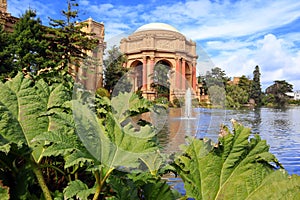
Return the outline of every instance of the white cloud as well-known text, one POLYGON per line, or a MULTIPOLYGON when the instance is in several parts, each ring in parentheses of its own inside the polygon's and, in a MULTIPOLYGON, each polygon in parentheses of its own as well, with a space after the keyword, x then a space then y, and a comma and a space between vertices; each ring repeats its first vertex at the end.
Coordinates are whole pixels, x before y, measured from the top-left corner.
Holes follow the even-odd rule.
MULTIPOLYGON (((295 89, 300 89, 300 85, 298 80, 300 79, 300 53, 299 49, 296 54, 288 49, 286 45, 287 41, 282 38, 278 38, 272 34, 267 34, 261 39, 252 42, 255 46, 256 44, 256 48, 247 48, 247 41, 243 47, 242 43, 236 43, 237 47, 235 51, 231 51, 234 49, 234 44, 232 41, 224 42, 214 42, 217 44, 222 44, 226 47, 227 46, 233 45, 229 52, 226 48, 222 49, 221 53, 212 59, 216 64, 216 66, 221 66, 229 76, 233 76, 250 75, 252 78, 252 73, 256 65, 260 66, 261 77, 261 81, 264 87, 266 87, 275 80, 285 80, 293 84, 295 89)), ((218 45, 216 45, 216 49, 220 49, 218 45)), ((210 47, 214 47, 212 44, 210 47)), ((211 48, 210 51, 214 51, 211 48)))
MULTIPOLYGON (((198 65, 203 68, 197 69, 198 73, 202 73, 215 66, 222 67, 228 75, 233 76, 248 75, 252 76, 255 65, 259 65, 261 70, 262 75, 261 79, 265 87, 274 80, 279 79, 283 79, 289 81, 293 84, 295 89, 300 89, 300 52, 299 48, 300 44, 300 31, 295 28, 286 27, 295 20, 300 18, 300 1, 291 0, 263 1, 259 1, 255 0, 251 1, 243 0, 232 1, 228 0, 220 1, 199 0, 175 1, 167 1, 163 2, 155 0, 144 1, 143 4, 129 5, 121 5, 113 2, 101 4, 96 1, 84 0, 79 0, 79 4, 83 6, 89 16, 98 21, 103 21, 105 25, 105 36, 108 43, 117 44, 120 39, 130 33, 143 24, 151 22, 161 22, 168 23, 176 28, 189 38, 201 45, 197 46, 199 58, 198 65), (286 26, 278 32, 273 30, 286 26), (205 52, 212 56, 210 58, 205 52), (199 47, 203 45, 203 50, 199 47)), ((38 15, 49 16, 59 13, 61 9, 53 6, 53 2, 41 3, 41 0, 11 0, 9 3, 9 10, 13 15, 18 16, 24 12, 24 8, 32 7, 37 10, 38 15)))
POLYGON ((29 8, 34 10, 37 12, 37 16, 39 17, 44 21, 48 20, 48 16, 55 15, 57 11, 58 12, 54 6, 54 4, 50 2, 47 2, 47 4, 37 0, 10 0, 12 1, 8 1, 8 11, 14 16, 19 17, 23 14, 24 14, 26 10, 30 9, 29 8))
POLYGON ((80 6, 86 6, 90 5, 90 2, 87 0, 80 0, 79 3, 80 6))

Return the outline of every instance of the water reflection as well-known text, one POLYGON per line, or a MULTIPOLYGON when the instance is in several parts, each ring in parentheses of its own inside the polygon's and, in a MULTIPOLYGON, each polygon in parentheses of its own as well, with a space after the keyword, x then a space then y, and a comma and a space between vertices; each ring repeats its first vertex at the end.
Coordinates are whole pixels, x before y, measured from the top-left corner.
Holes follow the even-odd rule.
POLYGON ((170 109, 169 113, 164 122, 165 123, 159 135, 161 141, 167 152, 174 152, 179 150, 179 145, 185 143, 185 135, 194 136, 200 138, 209 138, 216 142, 218 137, 220 125, 224 124, 232 128, 230 121, 231 119, 235 119, 244 125, 251 128, 253 133, 259 133, 264 140, 265 138, 270 146, 270 150, 279 160, 290 174, 295 173, 300 175, 300 123, 299 119, 300 113, 300 107, 292 107, 294 108, 282 109, 276 109, 264 108, 252 110, 229 110, 213 109, 197 108, 193 109, 195 120, 184 120, 180 117, 182 113, 181 109, 170 109))

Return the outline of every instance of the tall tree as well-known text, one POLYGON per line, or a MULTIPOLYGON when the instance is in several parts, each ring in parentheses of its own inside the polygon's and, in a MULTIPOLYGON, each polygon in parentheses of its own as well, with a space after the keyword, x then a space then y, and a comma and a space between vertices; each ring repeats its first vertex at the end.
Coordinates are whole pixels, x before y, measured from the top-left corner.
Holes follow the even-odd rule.
POLYGON ((216 85, 220 87, 225 87, 228 81, 230 80, 228 76, 227 78, 225 71, 218 67, 214 67, 216 68, 212 68, 211 71, 207 71, 206 75, 205 76, 205 81, 208 87, 210 87, 216 85))
POLYGON ((261 75, 260 72, 258 64, 255 68, 255 70, 253 72, 253 79, 251 89, 250 98, 254 100, 256 105, 259 106, 261 105, 262 93, 261 89, 260 76, 261 75))
POLYGON ((151 87, 155 89, 157 94, 157 97, 164 97, 169 98, 169 92, 170 84, 169 77, 170 67, 164 63, 160 61, 155 65, 153 74, 151 76, 153 77, 151 77, 153 81, 151 85, 151 87))
POLYGON ((9 34, 0 26, 0 65, 0 81, 2 81, 6 78, 8 77, 12 77, 12 68, 11 64, 13 60, 12 54, 10 52, 8 47, 10 43, 10 34, 9 34))
POLYGON ((252 84, 252 80, 251 80, 244 75, 242 75, 239 80, 238 85, 238 86, 248 93, 250 93, 252 84))
MULTIPOLYGON (((123 63, 127 60, 126 59, 122 53, 120 51, 118 47, 114 45, 111 49, 107 50, 107 56, 105 60, 104 58, 104 86, 108 91, 112 92, 115 86, 125 74, 128 70, 127 69, 123 67, 123 63)), ((127 88, 127 84, 126 80, 124 84, 125 88, 123 88, 123 89, 127 88)))
POLYGON ((244 104, 246 104, 248 101, 249 96, 248 92, 241 87, 237 85, 227 85, 226 88, 226 107, 239 108, 244 104))
MULTIPOLYGON (((6 60, 4 62, 4 67, 6 67, 6 71, 10 71, 10 76, 16 75, 18 71, 23 71, 25 74, 34 75, 38 72, 37 71, 45 67, 45 62, 46 54, 48 43, 44 38, 45 32, 40 19, 36 17, 35 11, 31 10, 27 10, 15 25, 13 33, 10 34, 10 39, 6 47, 2 53, 1 57, 6 60)), ((7 39, 7 37, 3 36, 7 39)), ((2 41, 1 44, 2 47, 2 41)))
MULTIPOLYGON (((75 72, 84 58, 87 58, 87 51, 93 50, 96 46, 98 42, 97 40, 92 38, 93 33, 89 33, 82 31, 82 28, 88 24, 82 23, 77 23, 78 17, 78 10, 74 10, 74 8, 78 7, 78 3, 76 3, 76 0, 67 0, 67 10, 63 10, 62 13, 64 19, 50 19, 51 28, 48 29, 48 40, 50 41, 49 50, 50 54, 49 61, 49 66, 54 66, 54 72, 64 75, 68 73, 75 72), (75 70, 71 70, 70 66, 74 66, 75 70)), ((74 76, 77 74, 71 74, 74 76)))
POLYGON ((266 94, 268 95, 272 94, 274 98, 271 99, 274 101, 270 103, 272 103, 277 107, 282 107, 286 105, 289 99, 286 93, 294 91, 293 90, 293 86, 284 80, 276 80, 273 85, 269 86, 266 90, 266 94))

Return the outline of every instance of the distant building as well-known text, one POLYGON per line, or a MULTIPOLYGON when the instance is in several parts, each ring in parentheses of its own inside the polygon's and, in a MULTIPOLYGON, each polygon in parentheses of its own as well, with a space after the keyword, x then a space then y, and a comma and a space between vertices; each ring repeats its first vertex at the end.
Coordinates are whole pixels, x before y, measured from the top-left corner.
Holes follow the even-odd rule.
POLYGON ((93 91, 103 86, 103 56, 106 45, 104 41, 105 32, 104 25, 101 21, 101 23, 95 21, 91 18, 79 23, 86 23, 87 25, 81 30, 88 33, 95 33, 92 37, 97 39, 98 40, 98 44, 96 48, 92 51, 89 51, 85 53, 90 57, 86 59, 93 59, 91 60, 87 60, 83 62, 81 67, 78 70, 77 80, 78 80, 89 90, 93 90, 93 91))
POLYGON ((300 90, 295 90, 297 91, 291 92, 286 93, 286 95, 295 100, 300 100, 300 90))
POLYGON ((12 32, 14 24, 18 21, 18 18, 11 16, 11 14, 7 12, 7 1, 5 0, 0 0, 0 25, 2 25, 3 29, 9 32, 12 32))
POLYGON ((300 100, 300 90, 298 90, 294 92, 294 99, 296 100, 300 100))
MULTIPOLYGON (((98 39, 98 44, 95 50, 86 52, 93 60, 88 62, 84 61, 81 68, 75 69, 71 67, 70 72, 76 72, 77 75, 76 80, 82 83, 87 89, 91 90, 95 90, 103 85, 103 55, 105 47, 104 36, 104 24, 95 21, 91 18, 79 23, 84 23, 88 24, 81 30, 88 33, 95 33, 92 37, 98 39)), ((0 0, 0 25, 2 25, 5 31, 13 32, 14 28, 14 24, 16 24, 19 19, 11 15, 7 10, 7 0, 0 0)))
POLYGON ((227 83, 230 85, 238 85, 239 81, 240 81, 240 77, 233 77, 233 80, 228 81, 227 83))
POLYGON ((191 87, 196 95, 197 88, 196 69, 197 60, 196 49, 196 43, 193 41, 188 39, 175 28, 167 24, 161 23, 150 23, 140 27, 131 35, 121 40, 120 47, 121 52, 126 56, 127 61, 123 66, 129 68, 136 69, 132 75, 132 79, 135 90, 141 90, 142 94, 145 98, 151 99, 155 99, 155 90, 150 86, 153 82, 154 68, 159 64, 165 65, 170 70, 168 75, 170 84, 169 90, 170 88, 169 100, 184 96, 187 87, 191 87))

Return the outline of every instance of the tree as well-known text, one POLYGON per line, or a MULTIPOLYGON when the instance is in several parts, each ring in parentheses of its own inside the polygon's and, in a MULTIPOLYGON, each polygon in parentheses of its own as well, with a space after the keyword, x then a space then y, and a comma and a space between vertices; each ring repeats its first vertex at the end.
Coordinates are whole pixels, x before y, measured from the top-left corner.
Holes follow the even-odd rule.
POLYGON ((239 80, 238 85, 238 86, 249 94, 250 94, 252 84, 252 80, 251 80, 244 75, 242 75, 239 80))
POLYGON ((164 63, 159 61, 156 65, 155 65, 153 74, 151 75, 152 77, 153 82, 151 85, 151 87, 155 89, 158 97, 164 97, 169 98, 169 87, 170 89, 169 74, 170 70, 169 66, 164 64, 164 63))
POLYGON ((214 67, 216 68, 212 68, 210 72, 208 70, 205 76, 205 81, 208 87, 210 87, 214 85, 216 85, 220 87, 225 87, 228 81, 230 80, 228 76, 227 78, 225 71, 218 67, 214 67))
POLYGON ((222 109, 225 105, 226 93, 224 88, 217 85, 214 85, 208 88, 208 94, 210 99, 210 103, 211 102, 213 106, 220 107, 222 107, 222 109))
POLYGON ((8 46, 10 42, 10 34, 3 30, 2 26, 0 26, 0 65, 0 81, 4 80, 7 77, 12 77, 12 69, 11 64, 13 60, 13 59, 9 50, 8 46))
POLYGON ((201 75, 200 75, 196 78, 198 79, 198 83, 201 87, 200 86, 201 95, 207 95, 208 91, 208 87, 205 79, 205 76, 201 75))
POLYGON ((244 104, 245 104, 248 102, 248 98, 249 96, 247 92, 248 91, 246 91, 237 85, 227 85, 226 88, 226 107, 239 108, 244 104))
POLYGON ((78 10, 73 10, 74 7, 79 7, 75 0, 68 0, 67 3, 68 7, 66 11, 64 9, 62 12, 64 19, 58 20, 50 18, 50 23, 51 27, 48 30, 48 39, 50 43, 49 48, 49 52, 48 63, 49 67, 48 71, 61 74, 63 76, 68 73, 75 77, 77 69, 84 58, 87 58, 87 51, 93 50, 97 46, 98 40, 91 37, 93 34, 82 31, 82 27, 87 26, 85 23, 77 23, 76 21, 78 18, 78 10), (76 69, 71 71, 71 66, 76 69), (54 70, 51 68, 54 67, 54 70))
MULTIPOLYGON (((30 75, 35 75, 40 69, 44 68, 47 62, 45 62, 48 43, 44 38, 45 32, 44 27, 43 27, 39 18, 36 18, 36 13, 32 10, 27 10, 15 25, 13 33, 10 34, 10 40, 8 42, 4 42, 4 47, 6 44, 6 48, 2 49, 1 58, 6 60, 1 62, 2 66, 6 68, 5 72, 6 72, 8 76, 12 76, 16 75, 18 71, 23 71, 23 73, 30 75)), ((1 34, 3 39, 9 39, 5 34, 1 34)), ((2 47, 2 41, 1 44, 2 47)))
POLYGON ((262 94, 261 90, 260 75, 261 75, 260 72, 258 64, 255 68, 255 70, 253 72, 253 79, 251 89, 250 98, 254 99, 256 105, 259 106, 261 105, 262 94))
MULTIPOLYGON (((124 56, 120 51, 118 47, 114 45, 111 49, 107 51, 107 57, 104 61, 104 88, 106 89, 110 92, 112 92, 115 86, 126 73, 128 70, 122 66, 126 59, 124 56)), ((125 88, 124 89, 128 87, 128 84, 125 80, 124 84, 125 88)))
POLYGON ((266 90, 266 94, 269 95, 273 95, 273 98, 269 98, 274 100, 273 101, 272 103, 277 107, 282 107, 286 105, 289 99, 286 93, 294 91, 293 90, 293 86, 285 81, 286 80, 276 80, 273 85, 269 86, 266 90))

